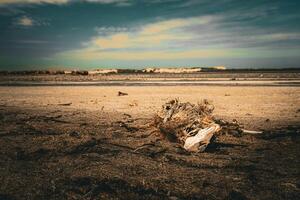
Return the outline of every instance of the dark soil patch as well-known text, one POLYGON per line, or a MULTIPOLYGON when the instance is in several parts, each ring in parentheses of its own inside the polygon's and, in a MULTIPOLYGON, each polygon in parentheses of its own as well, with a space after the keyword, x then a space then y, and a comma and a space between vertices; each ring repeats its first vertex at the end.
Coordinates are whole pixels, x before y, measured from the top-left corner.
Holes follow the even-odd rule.
POLYGON ((0 142, 0 199, 127 199, 300 199, 299 181, 300 175, 300 158, 299 126, 290 126, 281 128, 277 130, 269 130, 259 135, 252 135, 248 134, 237 137, 230 135, 222 135, 207 148, 206 152, 197 154, 186 152, 175 143, 171 143, 157 136, 153 127, 144 125, 151 123, 150 119, 124 121, 121 114, 99 117, 99 113, 74 114, 72 110, 67 110, 58 115, 53 116, 53 110, 22 110, 14 108, 5 108, 0 111, 0 125, 1 129, 0 142), (82 126, 83 121, 89 122, 82 126))

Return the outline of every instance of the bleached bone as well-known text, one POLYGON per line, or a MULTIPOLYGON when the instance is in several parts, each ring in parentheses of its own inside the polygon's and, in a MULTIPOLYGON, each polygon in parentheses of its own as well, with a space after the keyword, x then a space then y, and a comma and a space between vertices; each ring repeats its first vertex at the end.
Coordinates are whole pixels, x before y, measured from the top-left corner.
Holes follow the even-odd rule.
POLYGON ((254 131, 250 130, 242 129, 243 133, 254 134, 260 134, 264 132, 261 131, 254 131))
POLYGON ((207 146, 210 142, 211 139, 214 134, 215 133, 221 129, 219 124, 212 124, 211 126, 200 130, 199 131, 195 136, 188 137, 185 141, 184 148, 185 149, 188 151, 193 152, 197 152, 204 151, 207 146))

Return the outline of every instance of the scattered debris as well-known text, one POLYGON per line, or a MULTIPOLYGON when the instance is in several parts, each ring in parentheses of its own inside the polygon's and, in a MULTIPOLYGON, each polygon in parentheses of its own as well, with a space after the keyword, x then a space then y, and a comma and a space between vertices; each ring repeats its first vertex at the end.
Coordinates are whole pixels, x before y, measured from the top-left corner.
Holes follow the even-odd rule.
POLYGON ((118 121, 119 125, 119 126, 124 128, 128 131, 130 132, 134 132, 138 130, 138 128, 129 126, 129 125, 122 121, 118 121))
POLYGON ((127 93, 126 93, 119 91, 118 94, 118 96, 125 96, 129 94, 127 93))
POLYGON ((63 106, 68 106, 72 105, 71 101, 70 103, 64 103, 58 104, 56 105, 63 106))
POLYGON ((132 151, 135 152, 139 151, 139 150, 144 148, 148 146, 152 146, 155 144, 151 143, 147 143, 143 144, 132 151))
POLYGON ((217 119, 212 115, 214 107, 209 101, 205 100, 197 104, 193 104, 188 102, 184 103, 179 102, 178 99, 170 101, 163 105, 162 109, 154 118, 154 124, 159 130, 162 136, 172 142, 176 142, 180 144, 185 150, 193 152, 203 152, 214 137, 220 134, 230 134, 239 138, 243 132, 250 133, 262 133, 255 131, 243 130, 241 125, 235 120, 232 122, 228 122, 221 119, 217 119))
POLYGON ((137 101, 134 101, 128 104, 130 107, 134 107, 138 106, 138 105, 137 101))
POLYGON ((81 138, 81 137, 80 133, 76 131, 73 131, 69 133, 69 136, 77 138, 81 138))

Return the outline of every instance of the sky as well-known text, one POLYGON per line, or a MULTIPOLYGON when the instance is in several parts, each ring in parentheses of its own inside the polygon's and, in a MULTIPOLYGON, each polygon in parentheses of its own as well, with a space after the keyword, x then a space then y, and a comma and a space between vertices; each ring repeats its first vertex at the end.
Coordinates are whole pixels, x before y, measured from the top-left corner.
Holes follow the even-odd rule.
POLYGON ((281 68, 300 67, 300 0, 169 0, 0 0, 0 70, 66 69, 121 68, 134 68, 175 66, 200 67, 223 65, 229 68, 281 68))

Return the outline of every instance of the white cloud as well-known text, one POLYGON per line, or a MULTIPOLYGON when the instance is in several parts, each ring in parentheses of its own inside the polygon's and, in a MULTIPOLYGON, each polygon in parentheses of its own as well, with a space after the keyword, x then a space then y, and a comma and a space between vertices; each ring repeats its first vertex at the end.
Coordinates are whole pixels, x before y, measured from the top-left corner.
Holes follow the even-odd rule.
POLYGON ((33 26, 34 24, 34 20, 26 16, 24 16, 18 19, 16 24, 21 26, 28 27, 33 26))
POLYGON ((237 57, 239 58, 254 55, 258 57, 265 57, 272 56, 275 50, 270 45, 275 45, 279 42, 291 40, 300 40, 299 33, 286 33, 278 31, 270 34, 252 27, 237 27, 232 24, 228 25, 228 22, 224 21, 224 16, 199 16, 201 17, 182 18, 160 21, 138 27, 131 28, 109 27, 99 27, 95 28, 98 34, 85 42, 82 48, 61 53, 57 56, 61 58, 64 57, 69 59, 82 60, 155 60, 211 58, 237 57))
POLYGON ((12 23, 16 26, 26 27, 39 26, 47 26, 50 24, 47 21, 39 20, 34 19, 30 17, 24 15, 24 16, 18 18, 12 23))
POLYGON ((78 50, 65 52, 56 56, 63 58, 71 59, 90 60, 153 60, 157 59, 161 60, 180 59, 206 58, 211 57, 227 57, 233 54, 231 51, 222 49, 217 50, 211 49, 199 50, 183 50, 177 51, 169 50, 165 51, 161 50, 151 51, 135 51, 113 52, 100 52, 94 49, 86 49, 82 50, 78 50))
POLYGON ((218 18, 215 16, 203 16, 199 17, 195 17, 183 19, 175 19, 163 21, 147 25, 144 28, 143 26, 142 34, 148 34, 146 35, 160 33, 162 32, 169 31, 173 29, 177 29, 190 26, 194 26, 205 25, 210 23, 216 20, 218 18))
POLYGON ((228 54, 222 50, 206 49, 196 49, 192 47, 183 49, 172 49, 172 45, 182 42, 188 41, 194 38, 196 35, 186 32, 184 28, 191 26, 196 26, 208 24, 214 19, 209 16, 205 16, 201 17, 197 17, 182 19, 174 19, 162 21, 145 25, 132 31, 116 32, 123 29, 116 27, 106 28, 108 27, 95 28, 101 34, 105 31, 111 30, 110 34, 100 35, 94 37, 89 41, 84 43, 84 48, 72 51, 64 52, 59 56, 73 57, 77 59, 110 59, 133 60, 158 59, 172 59, 195 58, 215 56, 225 56, 228 54))
POLYGON ((257 37, 262 41, 276 41, 293 40, 300 40, 300 34, 298 33, 275 33, 271 34, 267 34, 259 36, 257 37))
POLYGON ((95 31, 99 34, 101 35, 105 34, 109 34, 121 32, 126 32, 130 30, 126 27, 121 27, 107 26, 103 26, 101 27, 95 27, 95 31))
POLYGON ((210 23, 214 18, 210 16, 204 16, 202 17, 198 17, 183 19, 174 19, 162 21, 145 25, 139 28, 134 29, 134 31, 127 28, 121 27, 96 27, 95 29, 100 35, 92 38, 89 42, 84 42, 85 46, 101 50, 117 49, 144 48, 160 48, 166 46, 170 42, 175 43, 180 41, 183 42, 190 39, 195 36, 183 30, 184 27, 194 26, 198 25, 202 25, 210 23))

